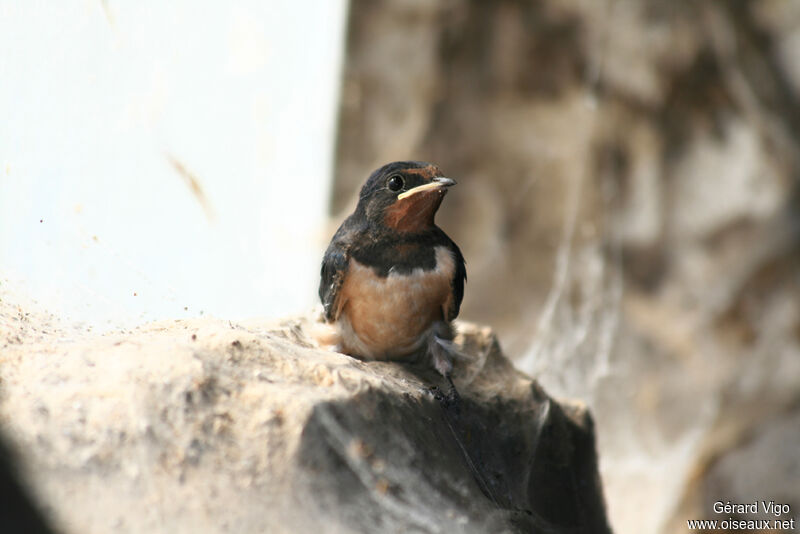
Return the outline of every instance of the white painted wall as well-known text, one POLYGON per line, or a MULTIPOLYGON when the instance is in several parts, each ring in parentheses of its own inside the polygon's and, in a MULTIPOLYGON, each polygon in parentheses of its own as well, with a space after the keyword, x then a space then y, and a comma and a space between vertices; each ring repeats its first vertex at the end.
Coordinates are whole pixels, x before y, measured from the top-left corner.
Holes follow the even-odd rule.
POLYGON ((57 2, 0 0, 0 283, 35 300, 51 312, 100 327, 127 326, 149 320, 206 314, 230 318, 286 315, 314 305, 319 263, 326 238, 324 229, 331 172, 340 65, 342 61, 346 0, 295 2, 288 0, 222 2, 77 0, 57 2), (175 160, 195 177, 208 199, 205 208, 171 160, 175 160))

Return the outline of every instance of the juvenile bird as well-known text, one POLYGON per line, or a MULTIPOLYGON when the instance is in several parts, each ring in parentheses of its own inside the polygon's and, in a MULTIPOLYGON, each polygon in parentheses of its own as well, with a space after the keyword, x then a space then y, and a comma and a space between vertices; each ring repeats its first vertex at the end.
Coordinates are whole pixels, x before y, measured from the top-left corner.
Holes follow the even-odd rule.
POLYGON ((466 279, 465 261, 459 248, 434 222, 434 217, 448 189, 457 182, 444 176, 437 166, 425 162, 405 161, 387 164, 373 172, 362 188, 356 209, 342 224, 333 237, 323 258, 319 291, 326 321, 335 325, 338 335, 337 351, 366 359, 387 360, 411 360, 427 354, 435 368, 451 383, 452 359, 460 354, 452 342, 454 335, 451 322, 458 315, 466 279))

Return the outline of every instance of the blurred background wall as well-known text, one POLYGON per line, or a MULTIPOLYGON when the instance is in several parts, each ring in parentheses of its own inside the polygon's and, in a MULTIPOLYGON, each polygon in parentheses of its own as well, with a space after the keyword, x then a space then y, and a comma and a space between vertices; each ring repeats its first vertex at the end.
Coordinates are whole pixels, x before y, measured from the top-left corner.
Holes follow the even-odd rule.
POLYGON ((314 303, 332 162, 346 4, 344 0, 296 3, 289 0, 225 2, 119 2, 112 0, 84 0, 54 3, 0 0, 0 268, 7 290, 37 300, 52 312, 96 328, 128 326, 149 320, 210 314, 222 317, 276 316, 303 311, 314 303))
POLYGON ((432 160, 459 182, 444 204, 437 221, 462 246, 470 277, 461 318, 494 326, 508 355, 557 395, 585 399, 597 419, 601 468, 611 520, 617 532, 686 532, 685 519, 710 517, 713 500, 776 500, 800 511, 800 107, 800 3, 790 0, 713 1, 671 0, 357 0, 333 2, 135 3, 104 0, 57 3, 0 1, 0 296, 31 297, 60 317, 98 328, 128 326, 147 320, 209 314, 225 317, 288 315, 314 305, 320 254, 369 172, 389 160, 432 160))
POLYGON ((785 502, 800 511, 800 215, 800 2, 778 0, 726 1, 623 0, 383 1, 351 0, 332 210, 341 216, 353 206, 355 190, 373 168, 387 161, 409 158, 433 161, 457 181, 437 220, 464 250, 469 278, 461 317, 493 325, 507 353, 555 394, 586 399, 597 420, 601 467, 612 524, 618 532, 686 532, 686 519, 715 517, 710 506, 715 500, 785 502))

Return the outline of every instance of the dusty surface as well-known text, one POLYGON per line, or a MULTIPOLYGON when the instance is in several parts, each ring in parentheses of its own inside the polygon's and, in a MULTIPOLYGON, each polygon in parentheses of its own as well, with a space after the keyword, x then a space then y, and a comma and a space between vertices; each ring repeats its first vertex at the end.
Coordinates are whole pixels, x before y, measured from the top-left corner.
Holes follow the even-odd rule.
POLYGON ((386 363, 370 363, 314 348, 306 336, 309 319, 300 318, 276 324, 205 319, 167 321, 101 336, 63 328, 45 314, 33 314, 5 301, 0 316, 0 431, 22 460, 18 467, 48 519, 65 533, 140 532, 523 532, 538 527, 550 532, 602 532, 607 530, 596 464, 593 423, 582 405, 553 402, 534 381, 512 368, 489 330, 461 322, 458 340, 473 360, 457 367, 455 380, 462 395, 460 403, 449 402, 436 392, 437 376, 422 368, 386 363))

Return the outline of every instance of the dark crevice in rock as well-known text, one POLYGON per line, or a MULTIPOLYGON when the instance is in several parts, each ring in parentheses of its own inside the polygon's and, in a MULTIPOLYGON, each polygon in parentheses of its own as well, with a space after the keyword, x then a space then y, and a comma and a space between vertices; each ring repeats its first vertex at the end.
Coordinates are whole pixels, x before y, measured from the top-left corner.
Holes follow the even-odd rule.
POLYGON ((458 402, 445 404, 428 395, 400 399, 372 389, 351 399, 316 405, 303 432, 298 461, 308 476, 304 480, 309 497, 327 514, 336 514, 345 526, 359 532, 392 531, 449 532, 512 532, 595 533, 610 532, 606 520, 597 470, 592 423, 585 411, 571 417, 556 403, 546 396, 534 403, 498 398, 482 404, 464 396, 458 402))

